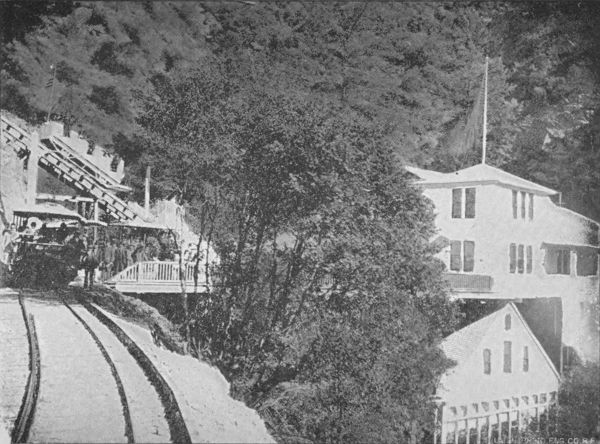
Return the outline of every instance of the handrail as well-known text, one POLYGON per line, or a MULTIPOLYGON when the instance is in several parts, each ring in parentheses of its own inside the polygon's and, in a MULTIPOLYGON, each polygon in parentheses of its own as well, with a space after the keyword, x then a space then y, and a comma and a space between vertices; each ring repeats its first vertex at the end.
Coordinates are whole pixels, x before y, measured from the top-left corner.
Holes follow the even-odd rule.
POLYGON ((27 442, 30 429, 33 422, 38 395, 41 376, 40 351, 33 315, 26 312, 24 302, 20 294, 19 299, 23 316, 26 326, 29 345, 29 374, 25 391, 19 412, 18 413, 12 433, 12 442, 18 443, 27 442))
MULTIPOLYGON (((140 283, 163 282, 180 282, 179 263, 174 261, 144 261, 133 264, 112 277, 108 282, 136 282, 140 283)), ((185 265, 185 273, 184 277, 186 282, 194 282, 194 276, 195 264, 189 263, 185 265)), ((205 284, 206 279, 205 273, 201 270, 198 271, 198 283, 205 284)))

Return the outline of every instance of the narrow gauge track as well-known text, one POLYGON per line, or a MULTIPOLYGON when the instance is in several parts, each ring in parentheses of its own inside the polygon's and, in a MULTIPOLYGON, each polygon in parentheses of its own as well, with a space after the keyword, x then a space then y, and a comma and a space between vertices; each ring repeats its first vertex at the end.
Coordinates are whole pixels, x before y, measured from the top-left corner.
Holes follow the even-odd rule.
POLYGON ((38 348, 38 387, 28 384, 21 411, 30 413, 21 415, 26 426, 20 441, 37 442, 85 442, 91 439, 104 442, 132 442, 126 419, 122 412, 124 408, 116 381, 110 365, 94 337, 68 308, 56 299, 28 297, 21 300, 28 319, 34 317, 38 348))
POLYGON ((24 298, 19 298, 30 344, 30 372, 21 407, 13 431, 12 442, 85 441, 90 439, 117 442, 191 442, 188 431, 172 392, 164 379, 130 338, 100 317, 86 301, 80 300, 82 305, 64 300, 28 298, 26 307, 24 298), (34 316, 39 327, 37 335, 34 316))
POLYGON ((29 347, 29 373, 22 402, 14 426, 11 438, 14 443, 28 442, 30 428, 33 421, 39 391, 40 379, 41 378, 40 371, 41 367, 40 362, 40 353, 38 340, 33 315, 27 313, 23 299, 20 294, 18 298, 26 329, 29 347))
POLYGON ((90 327, 86 321, 63 299, 62 302, 82 325, 92 338, 100 351, 106 362, 110 368, 113 377, 116 384, 122 406, 124 420, 125 422, 125 434, 128 443, 134 443, 134 437, 132 423, 127 396, 126 396, 123 384, 116 367, 107 350, 94 331, 90 327))
POLYGON ((123 404, 127 403, 129 416, 131 420, 134 442, 153 442, 162 443, 170 441, 180 442, 173 438, 173 434, 170 428, 172 412, 168 405, 164 403, 159 391, 155 386, 151 378, 147 377, 146 372, 131 352, 113 332, 82 305, 78 304, 67 304, 69 308, 81 321, 85 323, 98 339, 102 346, 113 363, 119 375, 123 390, 123 404))

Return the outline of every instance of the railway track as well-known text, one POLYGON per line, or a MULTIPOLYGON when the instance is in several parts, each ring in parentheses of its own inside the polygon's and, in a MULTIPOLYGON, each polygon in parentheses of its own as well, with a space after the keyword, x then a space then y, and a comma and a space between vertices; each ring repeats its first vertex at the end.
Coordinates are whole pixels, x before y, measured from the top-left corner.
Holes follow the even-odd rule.
POLYGON ((46 442, 50 441, 71 442, 191 442, 188 431, 174 396, 169 386, 139 347, 113 322, 89 304, 55 299, 21 298, 20 302, 29 342, 30 370, 19 413, 15 421, 12 438, 14 442, 46 442))

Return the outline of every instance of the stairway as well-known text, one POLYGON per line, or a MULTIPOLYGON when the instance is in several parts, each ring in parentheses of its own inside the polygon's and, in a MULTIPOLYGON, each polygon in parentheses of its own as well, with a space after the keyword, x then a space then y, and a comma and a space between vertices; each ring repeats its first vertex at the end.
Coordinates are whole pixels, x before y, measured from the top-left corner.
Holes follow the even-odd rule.
MULTIPOLYGON (((88 161, 59 138, 51 136, 36 145, 41 154, 39 162, 42 167, 60 179, 66 181, 76 188, 96 198, 103 209, 114 218, 123 221, 135 220, 137 215, 124 201, 115 195, 114 190, 121 190, 125 189, 111 177, 88 161)), ((1 115, 2 143, 12 146, 18 155, 22 155, 28 152, 31 138, 30 134, 9 120, 6 116, 1 115)))

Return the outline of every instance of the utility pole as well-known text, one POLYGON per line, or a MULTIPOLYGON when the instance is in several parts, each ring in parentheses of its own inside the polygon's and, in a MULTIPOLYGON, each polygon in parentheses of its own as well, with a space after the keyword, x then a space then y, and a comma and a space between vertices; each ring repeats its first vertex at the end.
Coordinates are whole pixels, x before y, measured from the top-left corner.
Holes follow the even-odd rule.
POLYGON ((56 65, 51 65, 52 73, 52 78, 50 81, 51 91, 48 108, 47 119, 46 121, 49 122, 51 112, 52 108, 52 103, 54 90, 55 78, 56 69, 56 65))
POLYGON ((151 167, 147 166, 146 170, 145 181, 145 209, 146 217, 149 218, 150 214, 150 185, 151 167))

